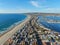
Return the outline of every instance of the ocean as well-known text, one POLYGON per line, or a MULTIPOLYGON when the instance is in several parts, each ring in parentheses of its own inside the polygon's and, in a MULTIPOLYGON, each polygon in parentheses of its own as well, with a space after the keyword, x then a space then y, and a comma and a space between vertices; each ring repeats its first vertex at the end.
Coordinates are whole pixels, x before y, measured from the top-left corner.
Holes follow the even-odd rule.
POLYGON ((48 23, 47 20, 55 20, 56 22, 57 20, 60 21, 60 16, 46 16, 46 17, 38 16, 39 19, 38 19, 40 24, 42 24, 45 27, 49 29, 53 30, 58 32, 60 32, 60 23, 48 23), (46 19, 48 19, 46 20, 46 19))
MULTIPOLYGON (((9 30, 8 29, 13 27, 19 22, 23 21, 27 16, 23 14, 0 14, 0 34, 5 32, 9 30)), ((51 16, 45 16, 47 17, 38 16, 39 20, 38 18, 40 24, 41 24, 45 27, 55 31, 60 32, 60 23, 49 23, 44 19, 46 18, 50 20, 60 20, 60 17, 58 16, 53 16, 55 17, 51 16)))
POLYGON ((7 29, 12 27, 19 22, 23 21, 27 16, 23 14, 0 14, 0 34, 5 32, 6 30, 7 32, 7 29))

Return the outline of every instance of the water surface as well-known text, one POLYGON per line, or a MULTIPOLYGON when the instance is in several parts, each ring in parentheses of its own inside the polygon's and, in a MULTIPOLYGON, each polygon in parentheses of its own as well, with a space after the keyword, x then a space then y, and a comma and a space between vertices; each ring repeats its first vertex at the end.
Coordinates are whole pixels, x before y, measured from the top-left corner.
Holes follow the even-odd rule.
POLYGON ((47 16, 45 17, 39 16, 39 23, 43 25, 45 27, 55 31, 60 32, 60 23, 48 23, 45 18, 47 18, 49 20, 54 20, 58 21, 56 20, 60 21, 60 16, 47 16))
POLYGON ((26 17, 26 15, 22 14, 0 14, 0 33, 1 33, 7 30, 7 28, 8 28, 12 25, 16 23, 25 19, 26 17))

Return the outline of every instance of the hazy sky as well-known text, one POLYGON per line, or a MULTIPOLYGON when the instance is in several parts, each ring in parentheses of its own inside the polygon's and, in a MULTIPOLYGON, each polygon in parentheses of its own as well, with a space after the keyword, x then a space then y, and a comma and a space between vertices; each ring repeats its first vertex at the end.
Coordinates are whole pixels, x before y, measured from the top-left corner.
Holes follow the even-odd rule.
POLYGON ((18 13, 31 12, 52 12, 59 13, 60 11, 60 0, 0 0, 0 13, 18 13))

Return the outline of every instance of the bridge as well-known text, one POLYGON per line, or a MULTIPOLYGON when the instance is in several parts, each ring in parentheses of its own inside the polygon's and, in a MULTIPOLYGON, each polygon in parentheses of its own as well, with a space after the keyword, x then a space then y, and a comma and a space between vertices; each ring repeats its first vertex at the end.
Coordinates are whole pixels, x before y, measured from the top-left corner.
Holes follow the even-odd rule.
POLYGON ((29 19, 30 21, 33 17, 40 16, 44 16, 42 17, 47 16, 60 16, 60 14, 56 13, 27 13, 26 16, 27 14, 27 19, 12 29, 6 33, 1 36, 0 37, 0 45, 2 45, 11 37, 13 37, 11 36, 19 30, 23 28, 22 27, 26 24, 27 24, 28 21, 29 23, 29 19))

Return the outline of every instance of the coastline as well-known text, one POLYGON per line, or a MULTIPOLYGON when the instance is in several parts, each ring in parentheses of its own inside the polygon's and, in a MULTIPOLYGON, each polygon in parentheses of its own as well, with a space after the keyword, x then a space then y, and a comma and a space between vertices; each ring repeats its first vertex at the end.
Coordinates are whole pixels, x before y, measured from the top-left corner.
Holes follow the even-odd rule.
POLYGON ((0 33, 0 37, 7 33, 8 32, 12 30, 10 29, 14 29, 13 28, 21 23, 29 17, 27 15, 26 18, 22 20, 15 23, 9 27, 8 27, 6 31, 2 31, 2 33, 0 33))
POLYGON ((3 45, 3 43, 9 39, 14 33, 23 27, 23 25, 31 19, 31 16, 29 14, 26 19, 25 19, 20 23, 11 29, 7 32, 6 32, 0 36, 0 44, 3 45))
MULTIPOLYGON (((2 36, 0 38, 0 45, 3 45, 5 41, 6 41, 13 36, 13 34, 17 32, 19 30, 23 28, 24 24, 28 24, 27 23, 31 18, 32 20, 32 16, 30 16, 28 15, 26 19, 22 20, 20 24, 19 22, 11 29, 9 29, 11 30, 7 32, 2 36)), ((39 26, 44 29, 49 30, 51 29, 46 28, 42 25, 41 25, 38 23, 39 26)))
POLYGON ((51 31, 57 32, 60 33, 58 31, 54 30, 51 29, 46 27, 40 23, 39 22, 41 20, 38 20, 38 22, 39 26, 44 29, 51 31))

